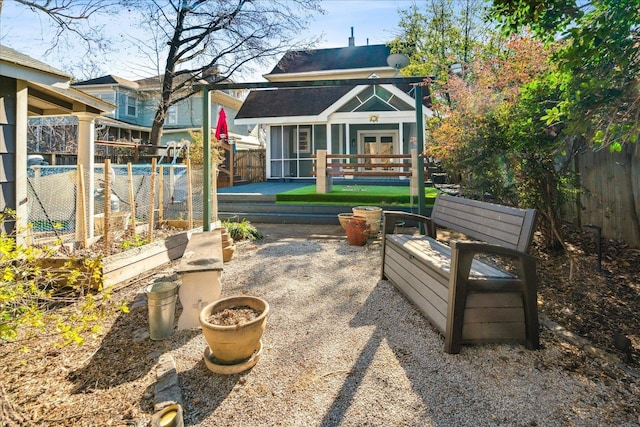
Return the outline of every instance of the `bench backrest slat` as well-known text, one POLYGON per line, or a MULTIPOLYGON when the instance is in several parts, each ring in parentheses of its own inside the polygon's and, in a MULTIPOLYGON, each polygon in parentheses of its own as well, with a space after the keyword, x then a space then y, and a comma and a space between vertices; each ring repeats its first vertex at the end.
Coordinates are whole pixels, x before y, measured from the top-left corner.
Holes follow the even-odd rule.
POLYGON ((439 194, 435 202, 431 217, 432 221, 439 227, 444 227, 461 232, 470 238, 496 244, 527 253, 534 233, 536 209, 522 209, 441 194, 439 194))

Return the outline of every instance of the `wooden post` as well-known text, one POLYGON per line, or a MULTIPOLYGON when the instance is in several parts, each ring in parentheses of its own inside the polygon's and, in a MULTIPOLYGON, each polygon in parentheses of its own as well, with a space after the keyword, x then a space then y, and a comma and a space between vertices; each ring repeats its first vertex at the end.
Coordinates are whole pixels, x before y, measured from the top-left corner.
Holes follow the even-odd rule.
POLYGON ((187 199, 188 221, 188 228, 189 230, 193 229, 193 206, 192 195, 193 197, 192 190, 192 176, 191 163, 190 158, 187 158, 186 161, 187 188, 187 199))
POLYGON ((218 165, 217 158, 213 160, 211 171, 212 176, 211 179, 211 205, 212 207, 211 212, 212 220, 214 223, 218 221, 218 212, 217 189, 218 165))
POLYGON ((111 183, 110 170, 111 168, 110 159, 106 158, 104 161, 104 185, 103 192, 104 198, 103 221, 103 239, 105 256, 110 256, 110 229, 111 207, 111 183))
POLYGON ((78 225, 80 240, 80 244, 82 248, 88 248, 87 233, 87 217, 85 197, 86 197, 84 178, 84 169, 82 164, 78 164, 77 169, 78 177, 77 182, 78 212, 76 212, 76 221, 78 225))
POLYGON ((418 181, 419 177, 418 172, 418 152, 415 148, 410 150, 411 154, 411 166, 410 189, 410 195, 411 205, 413 208, 414 197, 418 196, 418 181))
POLYGON ((317 150, 316 161, 316 192, 320 194, 324 194, 332 192, 332 177, 327 174, 327 150, 317 150))
POLYGON ((153 241, 154 216, 155 210, 155 195, 156 173, 156 160, 155 156, 152 160, 151 169, 150 199, 149 203, 148 226, 147 242, 149 243, 153 241))
POLYGON ((207 85, 202 86, 203 112, 203 167, 203 231, 210 231, 211 213, 211 202, 210 198, 211 192, 211 168, 212 164, 211 147, 211 118, 210 111, 211 95, 207 85))
POLYGON ((233 187, 234 185, 234 162, 235 164, 234 148, 235 144, 231 144, 231 143, 230 139, 226 139, 228 140, 230 149, 229 150, 229 172, 230 176, 229 178, 230 186, 233 187))
POLYGON ((131 162, 127 163, 128 177, 128 190, 129 194, 130 216, 130 230, 131 236, 133 239, 136 235, 136 209, 134 193, 133 184, 133 179, 132 166, 131 162))
POLYGON ((163 165, 159 165, 158 188, 158 222, 161 223, 163 222, 163 209, 164 203, 163 186, 164 176, 163 165))
MULTIPOLYGON (((417 164, 418 170, 418 213, 421 215, 426 216, 426 207, 424 173, 424 137, 423 114, 423 90, 421 85, 415 85, 415 99, 416 116, 417 134, 417 142, 418 160, 417 164)), ((420 232, 424 234, 424 226, 421 222, 419 225, 420 232)))

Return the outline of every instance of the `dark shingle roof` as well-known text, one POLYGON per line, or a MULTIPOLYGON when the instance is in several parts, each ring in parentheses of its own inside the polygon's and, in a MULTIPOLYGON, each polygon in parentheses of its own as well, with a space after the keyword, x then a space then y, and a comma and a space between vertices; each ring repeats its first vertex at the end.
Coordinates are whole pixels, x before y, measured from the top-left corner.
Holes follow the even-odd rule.
POLYGON ((319 71, 340 70, 383 67, 388 67, 387 58, 390 53, 390 48, 385 45, 369 45, 365 46, 352 46, 340 48, 336 48, 302 51, 288 51, 269 74, 300 73, 319 71))
POLYGON ((338 86, 332 86, 330 87, 304 88, 295 88, 271 90, 252 91, 243 104, 236 116, 236 119, 266 117, 281 117, 315 115, 319 114, 351 90, 354 87, 338 86))
POLYGON ((80 86, 103 85, 112 85, 116 84, 132 88, 137 88, 138 84, 129 80, 113 75, 104 76, 88 80, 73 83, 73 86, 80 86))

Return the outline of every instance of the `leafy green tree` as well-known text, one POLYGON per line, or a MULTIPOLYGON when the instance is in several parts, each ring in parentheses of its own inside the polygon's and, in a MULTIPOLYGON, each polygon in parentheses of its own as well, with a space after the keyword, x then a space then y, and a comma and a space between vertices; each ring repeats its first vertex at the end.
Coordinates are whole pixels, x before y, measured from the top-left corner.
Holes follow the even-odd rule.
POLYGON ((464 189, 472 196, 478 198, 490 197, 505 204, 536 208, 540 215, 540 222, 545 244, 551 248, 563 245, 560 223, 562 202, 573 186, 570 166, 582 140, 565 137, 559 124, 548 125, 540 119, 549 107, 558 103, 562 93, 559 89, 564 75, 548 60, 558 47, 546 48, 539 42, 525 37, 515 37, 504 45, 500 56, 487 55, 470 63, 469 70, 473 77, 468 80, 452 78, 446 88, 452 99, 452 108, 446 109, 440 118, 429 123, 427 154, 442 159, 449 170, 458 171, 462 176, 464 189))
POLYGON ((479 44, 483 44, 492 39, 494 31, 483 20, 486 10, 486 2, 482 0, 466 0, 453 2, 452 0, 425 0, 421 9, 415 2, 407 9, 399 9, 400 21, 398 25, 400 32, 389 44, 393 53, 402 53, 410 59, 410 65, 403 70, 403 74, 418 76, 431 76, 437 81, 446 81, 450 72, 450 65, 457 62, 464 65, 473 58, 474 52, 479 44))
POLYGON ((547 42, 557 39, 567 40, 563 47, 556 52, 554 58, 559 70, 568 77, 559 88, 564 94, 557 104, 546 110, 545 119, 548 124, 561 124, 569 132, 587 138, 594 146, 607 146, 612 150, 620 151, 623 144, 636 142, 640 128, 640 48, 640 5, 637 0, 553 0, 549 1, 493 0, 492 14, 500 22, 505 33, 518 32, 529 29, 538 37, 547 42))

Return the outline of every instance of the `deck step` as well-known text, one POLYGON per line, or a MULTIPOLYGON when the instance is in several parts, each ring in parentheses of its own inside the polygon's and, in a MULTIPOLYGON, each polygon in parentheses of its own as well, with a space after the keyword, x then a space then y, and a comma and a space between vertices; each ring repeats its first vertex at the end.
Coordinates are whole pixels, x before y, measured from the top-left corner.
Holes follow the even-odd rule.
MULTIPOLYGON (((351 212, 356 205, 296 204, 275 203, 275 195, 246 193, 218 193, 218 213, 221 219, 233 217, 240 221, 244 219, 254 223, 289 224, 316 224, 339 225, 338 213, 351 212)), ((411 208, 401 208, 397 206, 380 206, 384 209, 391 210, 401 210, 410 212, 411 208)))

